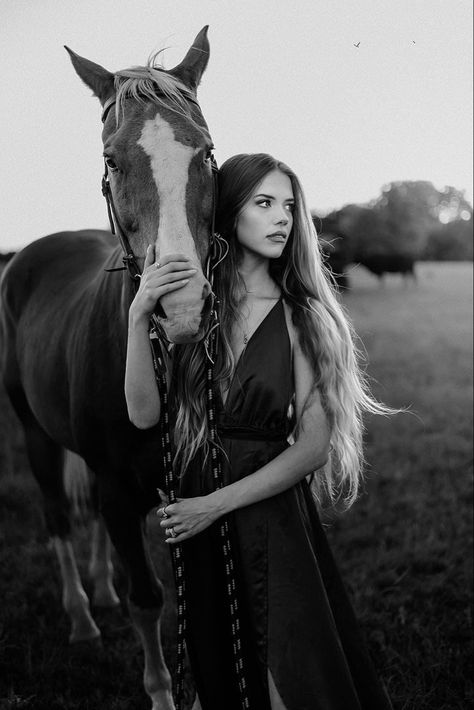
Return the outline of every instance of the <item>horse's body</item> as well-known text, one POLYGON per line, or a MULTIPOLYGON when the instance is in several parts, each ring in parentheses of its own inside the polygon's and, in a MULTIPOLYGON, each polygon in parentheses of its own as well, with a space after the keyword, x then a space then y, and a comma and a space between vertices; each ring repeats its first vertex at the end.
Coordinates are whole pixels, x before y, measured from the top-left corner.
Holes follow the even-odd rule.
MULTIPOLYGON (((156 710, 173 710, 169 672, 164 664, 159 633, 159 619, 163 602, 162 587, 153 572, 146 547, 145 516, 159 501, 157 486, 163 487, 160 439, 157 427, 142 432, 130 423, 127 413, 124 388, 128 312, 135 288, 127 272, 108 273, 104 270, 122 266, 122 251, 110 233, 90 230, 55 234, 34 242, 13 258, 4 272, 1 284, 2 373, 7 392, 24 427, 28 456, 44 497, 46 520, 60 561, 64 584, 63 600, 72 622, 71 640, 94 638, 100 633, 90 615, 88 601, 80 583, 70 542, 71 524, 63 482, 64 450, 77 453, 94 473, 98 482, 102 514, 113 542, 129 578, 129 607, 145 650, 145 686, 156 710)), ((134 89, 123 97, 118 112, 109 111, 104 123, 104 150, 112 166, 111 181, 116 210, 141 267, 147 243, 154 243, 157 253, 181 252, 191 256, 200 270, 188 286, 162 300, 166 315, 161 324, 171 340, 195 342, 203 336, 206 326, 204 305, 210 289, 200 267, 206 255, 211 223, 212 176, 205 158, 209 150, 207 128, 193 96, 208 59, 208 43, 203 29, 182 64, 165 74, 186 87, 182 111, 165 104, 169 97, 158 88, 159 100, 154 102, 148 88, 144 97, 134 89)), ((75 69, 100 99, 103 106, 115 100, 117 85, 114 76, 99 66, 72 54, 75 69)), ((118 602, 111 583, 106 537, 99 529, 96 545, 106 551, 96 557, 105 577, 97 594, 104 604, 118 602)))
POLYGON ((380 282, 382 282, 384 275, 388 273, 399 273, 406 279, 410 278, 416 282, 416 273, 415 268, 416 260, 413 255, 393 254, 374 254, 363 256, 356 261, 362 265, 379 278, 380 282))

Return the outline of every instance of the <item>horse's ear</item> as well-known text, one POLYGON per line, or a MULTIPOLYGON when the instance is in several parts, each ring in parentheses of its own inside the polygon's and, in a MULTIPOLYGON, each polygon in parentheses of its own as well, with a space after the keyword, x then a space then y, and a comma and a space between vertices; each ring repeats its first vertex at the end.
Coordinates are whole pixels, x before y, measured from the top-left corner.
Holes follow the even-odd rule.
POLYGON ((184 58, 181 63, 168 72, 178 77, 189 88, 194 92, 197 88, 208 63, 210 51, 210 47, 207 35, 208 27, 206 24, 196 37, 191 47, 184 58))
POLYGON ((103 67, 87 59, 80 56, 66 46, 65 48, 69 54, 73 65, 78 75, 100 100, 102 105, 114 93, 114 75, 103 67))

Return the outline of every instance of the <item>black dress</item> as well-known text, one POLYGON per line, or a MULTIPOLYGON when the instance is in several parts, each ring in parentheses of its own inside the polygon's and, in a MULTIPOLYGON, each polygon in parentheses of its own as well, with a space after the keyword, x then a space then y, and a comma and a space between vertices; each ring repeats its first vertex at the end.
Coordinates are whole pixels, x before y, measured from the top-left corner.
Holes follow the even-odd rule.
MULTIPOLYGON (((246 676, 251 710, 270 710, 267 672, 269 668, 286 710, 388 710, 391 705, 375 674, 358 630, 356 620, 327 543, 308 484, 304 480, 281 494, 236 511, 230 517, 234 559, 236 563, 246 676)), ((254 332, 238 362, 225 404, 221 405, 218 417, 220 438, 228 459, 224 464, 225 483, 235 481, 255 471, 281 453, 287 446, 290 424, 287 414, 294 392, 290 344, 283 304, 281 298, 254 332)), ((213 525, 184 544, 187 608, 187 647, 199 697, 203 710, 240 710, 238 689, 234 674, 228 605, 224 585, 223 557, 217 526, 213 525)), ((196 461, 183 478, 182 496, 189 497, 206 494, 213 490, 209 472, 196 461)))

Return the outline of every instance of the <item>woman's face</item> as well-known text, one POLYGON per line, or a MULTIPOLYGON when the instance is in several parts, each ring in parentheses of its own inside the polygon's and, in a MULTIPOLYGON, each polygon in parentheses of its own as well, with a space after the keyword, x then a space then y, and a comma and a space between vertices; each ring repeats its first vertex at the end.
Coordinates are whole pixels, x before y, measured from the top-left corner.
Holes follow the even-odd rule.
POLYGON ((288 240, 293 224, 293 213, 295 201, 290 178, 279 170, 274 170, 266 175, 262 181, 255 189, 252 195, 240 213, 237 222, 236 233, 237 239, 243 250, 252 254, 271 259, 278 258, 281 254, 288 240))

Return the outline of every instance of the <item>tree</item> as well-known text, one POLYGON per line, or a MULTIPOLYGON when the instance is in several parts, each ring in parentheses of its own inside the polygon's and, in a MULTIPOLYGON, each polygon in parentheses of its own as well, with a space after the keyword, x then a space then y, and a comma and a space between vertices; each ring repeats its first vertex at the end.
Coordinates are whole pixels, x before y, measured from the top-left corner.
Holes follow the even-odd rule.
POLYGON ((338 258, 343 257, 347 262, 359 261, 379 255, 407 257, 412 259, 425 258, 442 258, 467 259, 472 258, 472 225, 472 207, 465 198, 464 193, 451 186, 438 190, 430 181, 398 181, 384 186, 379 197, 365 205, 349 204, 321 219, 316 219, 315 223, 323 239, 329 243, 328 252, 333 253, 336 248, 338 258))
POLYGON ((470 219, 457 219, 446 224, 441 224, 434 230, 430 233, 423 258, 430 260, 448 260, 452 261, 465 260, 473 260, 473 220, 471 211, 470 219))

